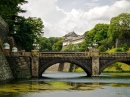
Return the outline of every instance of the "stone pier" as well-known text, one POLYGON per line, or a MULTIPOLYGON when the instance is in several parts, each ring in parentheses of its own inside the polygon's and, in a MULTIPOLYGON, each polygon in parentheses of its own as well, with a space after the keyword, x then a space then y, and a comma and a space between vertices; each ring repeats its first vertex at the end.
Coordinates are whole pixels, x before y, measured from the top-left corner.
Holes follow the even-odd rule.
POLYGON ((31 63, 32 67, 31 65, 32 68, 31 70, 32 70, 31 74, 32 72, 32 77, 39 77, 39 51, 37 50, 33 50, 31 51, 32 55, 31 58, 32 56, 31 63))
POLYGON ((92 62, 92 76, 99 76, 99 64, 100 66, 99 61, 99 51, 98 50, 94 50, 91 52, 92 62))

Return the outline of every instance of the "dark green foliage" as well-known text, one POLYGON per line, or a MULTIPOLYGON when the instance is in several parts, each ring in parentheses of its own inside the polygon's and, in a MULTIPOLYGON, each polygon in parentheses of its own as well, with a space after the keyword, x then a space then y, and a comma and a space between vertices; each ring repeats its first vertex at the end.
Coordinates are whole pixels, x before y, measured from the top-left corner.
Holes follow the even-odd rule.
POLYGON ((38 42, 40 46, 40 51, 60 51, 62 48, 62 38, 55 37, 47 38, 43 37, 39 37, 38 40, 38 42))
POLYGON ((21 8, 20 5, 27 3, 27 1, 23 0, 0 0, 0 14, 4 20, 8 23, 9 27, 9 35, 12 36, 13 36, 17 43, 21 45, 23 49, 26 49, 24 50, 29 51, 33 49, 33 44, 35 39, 36 40, 38 36, 42 34, 43 33, 42 30, 44 26, 42 20, 40 18, 36 18, 32 17, 26 18, 23 17, 18 15, 20 13, 27 12, 21 8))
POLYGON ((129 47, 127 43, 125 43, 122 45, 123 49, 124 52, 129 50, 129 47))
POLYGON ((87 51, 88 50, 87 47, 86 41, 81 42, 83 43, 78 44, 79 48, 78 51, 87 51))
POLYGON ((121 39, 126 39, 130 37, 130 14, 128 13, 121 13, 121 14, 117 16, 112 18, 110 22, 110 27, 109 28, 108 35, 109 37, 113 37, 113 41, 114 40, 118 39, 116 38, 121 39))
POLYGON ((44 27, 42 22, 40 18, 32 18, 30 17, 26 19, 23 17, 20 18, 16 20, 18 21, 16 27, 15 25, 16 33, 12 34, 11 34, 14 38, 16 41, 17 42, 19 42, 26 51, 29 51, 33 49, 33 44, 35 39, 36 40, 38 36, 42 34, 43 32, 42 33, 42 28, 44 27))
POLYGON ((41 36, 38 38, 38 42, 40 46, 40 51, 49 51, 51 49, 51 45, 48 39, 49 38, 46 38, 41 36))
POLYGON ((18 12, 19 13, 27 12, 25 10, 21 9, 19 5, 21 5, 27 3, 27 1, 25 0, 0 0, 0 16, 8 23, 10 32, 11 34, 15 32, 15 28, 13 27, 15 27, 16 19, 20 18, 20 16, 18 16, 18 12))
MULTIPOLYGON (((89 44, 93 44, 93 41, 96 40, 99 45, 99 49, 100 51, 104 51, 108 49, 109 48, 115 47, 116 38, 117 39, 122 39, 122 40, 124 39, 129 40, 130 38, 130 14, 128 13, 121 13, 121 14, 117 16, 112 18, 110 22, 110 25, 106 24, 96 24, 94 28, 89 31, 85 32, 84 34, 86 42, 87 47, 89 44)), ((130 45, 122 45, 123 49, 123 50, 119 49, 121 48, 117 49, 117 52, 126 51, 128 50, 129 46, 130 45)))
POLYGON ((109 43, 108 39, 107 34, 109 26, 108 24, 96 24, 94 28, 92 30, 85 32, 84 36, 85 35, 86 46, 87 45, 88 47, 88 44, 93 44, 93 41, 96 40, 100 47, 100 45, 105 45, 106 47, 107 43, 108 41, 109 43))
POLYGON ((114 51, 119 52, 123 52, 122 49, 123 48, 116 48, 116 50, 114 51))
POLYGON ((78 44, 75 45, 70 43, 63 51, 68 52, 66 51, 73 52, 84 51, 88 50, 86 49, 87 47, 85 43, 87 42, 83 41, 82 43, 78 44))
POLYGON ((52 47, 52 51, 61 51, 62 47, 62 41, 58 41, 55 43, 54 44, 52 47))
POLYGON ((106 50, 106 48, 102 45, 98 47, 98 48, 100 52, 105 52, 106 50))
POLYGON ((123 66, 121 64, 117 63, 114 64, 114 65, 116 68, 116 70, 122 70, 121 66, 123 66))
POLYGON ((74 44, 71 44, 71 43, 62 51, 66 52, 70 52, 75 51, 74 44))

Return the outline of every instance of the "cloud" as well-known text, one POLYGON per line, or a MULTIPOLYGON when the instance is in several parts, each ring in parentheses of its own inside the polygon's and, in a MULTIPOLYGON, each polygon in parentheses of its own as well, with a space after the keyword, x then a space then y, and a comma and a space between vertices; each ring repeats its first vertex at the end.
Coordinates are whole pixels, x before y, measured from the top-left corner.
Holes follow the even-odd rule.
POLYGON ((105 13, 104 14, 105 17, 106 15, 110 17, 116 16, 120 14, 121 13, 130 13, 130 1, 126 0, 122 0, 115 2, 113 5, 109 6, 105 13))
MULTIPOLYGON (((44 31, 45 32, 44 35, 46 37, 59 37, 63 36, 69 32, 74 31, 78 34, 84 34, 84 32, 89 30, 93 28, 97 23, 109 23, 111 18, 120 14, 121 13, 126 12, 130 12, 130 2, 127 0, 116 0, 116 2, 110 4, 106 4, 104 1, 101 5, 101 0, 93 0, 93 2, 89 2, 91 1, 85 3, 86 0, 81 0, 80 4, 81 8, 80 9, 77 5, 79 1, 79 0, 74 1, 76 2, 71 2, 70 0, 65 2, 65 0, 27 0, 30 2, 22 7, 27 10, 27 13, 23 15, 27 17, 29 16, 34 17, 40 17, 43 21, 45 26, 44 31), (70 2, 72 6, 71 5, 71 9, 69 4, 69 12, 67 9, 67 12, 65 6, 61 8, 61 7, 57 5, 61 4, 61 2, 59 3, 57 2, 62 1, 62 4, 67 5, 67 2, 70 2), (88 3, 92 3, 93 5, 93 7, 88 10, 85 10, 84 8, 88 3), (99 4, 94 3, 97 2, 100 1, 99 4), (82 6, 83 4, 83 8, 82 6)), ((71 0, 73 1, 75 0, 71 0)))

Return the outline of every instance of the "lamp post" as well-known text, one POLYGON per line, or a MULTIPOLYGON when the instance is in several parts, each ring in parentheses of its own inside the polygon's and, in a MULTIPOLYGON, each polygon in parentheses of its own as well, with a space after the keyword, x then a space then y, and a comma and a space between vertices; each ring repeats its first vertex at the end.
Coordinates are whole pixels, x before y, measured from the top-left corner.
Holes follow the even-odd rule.
POLYGON ((95 39, 92 45, 90 43, 88 47, 89 51, 96 51, 98 46, 97 42, 96 41, 95 39))
POLYGON ((3 44, 4 48, 4 54, 6 55, 10 55, 10 45, 7 43, 5 43, 3 44))
POLYGON ((4 49, 8 49, 9 50, 10 49, 10 45, 7 43, 2 44, 4 45, 4 49))
POLYGON ((34 44, 33 43, 34 49, 39 50, 39 44, 34 44))
POLYGON ((12 53, 13 55, 17 55, 16 51, 17 53, 18 51, 19 50, 15 47, 12 48, 12 53))
POLYGON ((13 47, 12 50, 12 52, 17 52, 19 50, 15 47, 13 47))
POLYGON ((88 47, 89 51, 93 50, 92 49, 92 47, 90 43, 88 47))
POLYGON ((94 50, 96 50, 98 46, 97 42, 96 41, 95 39, 93 45, 94 46, 94 50))
POLYGON ((35 42, 37 41, 35 40, 34 39, 34 44, 33 45, 35 50, 39 50, 39 44, 35 42))

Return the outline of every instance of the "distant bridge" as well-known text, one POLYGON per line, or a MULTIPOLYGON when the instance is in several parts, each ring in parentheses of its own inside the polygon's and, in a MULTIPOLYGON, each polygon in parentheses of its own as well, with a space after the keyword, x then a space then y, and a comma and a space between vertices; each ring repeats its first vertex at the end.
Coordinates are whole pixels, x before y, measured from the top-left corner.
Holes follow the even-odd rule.
MULTIPOLYGON (((120 52, 112 53, 100 52, 96 50, 95 51, 85 52, 40 52, 37 50, 33 50, 30 52, 25 52, 23 51, 11 53, 11 55, 7 55, 7 58, 10 64, 19 64, 20 68, 23 68, 27 66, 24 64, 28 64, 30 70, 27 71, 30 72, 32 78, 33 77, 41 77, 44 71, 51 66, 57 63, 61 63, 66 62, 72 63, 82 68, 87 74, 87 76, 99 76, 103 70, 109 66, 113 63, 117 62, 121 62, 125 63, 130 64, 130 53, 126 52, 120 52), (13 63, 14 61, 15 63, 13 63), (12 61, 13 59, 13 62, 12 61)), ((27 70, 27 67, 26 69, 23 70, 27 70)), ((14 71, 16 72, 15 69, 14 71)), ((18 72, 20 72, 19 70, 18 72)))

